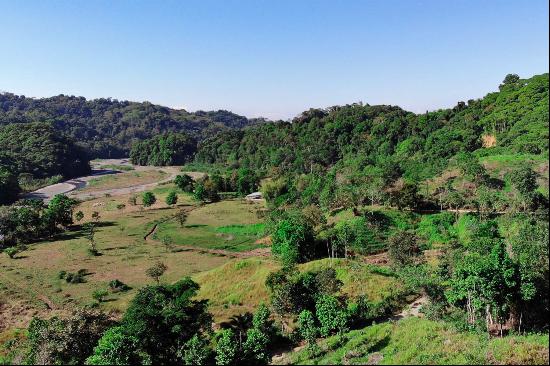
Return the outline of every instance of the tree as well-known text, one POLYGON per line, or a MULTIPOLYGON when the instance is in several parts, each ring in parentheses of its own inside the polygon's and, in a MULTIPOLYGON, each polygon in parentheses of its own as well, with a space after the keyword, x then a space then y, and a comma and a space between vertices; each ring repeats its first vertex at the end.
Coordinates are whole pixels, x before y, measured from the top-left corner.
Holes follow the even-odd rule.
POLYGON ((254 172, 250 169, 244 168, 240 168, 237 172, 236 190, 239 195, 245 195, 255 191, 258 189, 258 184, 259 180, 254 172))
POLYGON ((92 255, 96 255, 99 253, 97 249, 95 238, 96 228, 96 224, 93 222, 89 222, 85 224, 84 223, 83 228, 84 234, 90 245, 89 252, 92 255))
POLYGON ((316 325, 314 316, 312 312, 308 310, 303 310, 299 315, 298 319, 299 329, 300 334, 304 340, 306 340, 309 352, 314 352, 317 348, 316 339, 319 333, 319 331, 316 325))
POLYGON ((185 192, 188 193, 192 193, 194 188, 194 180, 189 175, 185 174, 181 175, 177 175, 174 180, 175 185, 180 189, 185 192))
POLYGON ((477 253, 468 253, 456 264, 450 288, 446 293, 450 303, 464 306, 468 314, 468 320, 470 324, 475 324, 479 315, 484 314, 488 332, 494 323, 498 324, 501 336, 503 323, 507 321, 517 307, 522 298, 521 290, 521 279, 518 266, 508 255, 505 243, 501 240, 497 240, 488 256, 481 255, 477 253))
POLYGON ((28 328, 28 335, 29 345, 27 357, 30 364, 83 364, 87 356, 91 354, 100 337, 114 323, 104 314, 96 311, 86 310, 79 310, 67 318, 54 317, 47 320, 38 318, 33 318, 28 328))
POLYGON ((188 216, 188 214, 186 210, 184 209, 180 209, 175 215, 175 217, 179 224, 181 228, 183 228, 188 216))
POLYGON ((245 357, 246 364, 265 365, 269 363, 270 359, 268 349, 269 343, 269 339, 267 335, 256 328, 252 328, 247 331, 246 340, 243 345, 243 349, 245 357))
POLYGON ((289 217, 278 222, 272 236, 272 251, 274 255, 280 259, 284 266, 291 266, 311 258, 314 253, 314 240, 312 227, 299 217, 289 217))
POLYGON ((243 338, 248 330, 252 327, 252 323, 253 315, 248 312, 243 314, 239 314, 231 317, 229 321, 225 323, 222 323, 222 328, 225 327, 229 329, 233 330, 233 332, 237 334, 238 342, 240 348, 243 342, 243 338))
POLYGON ((538 186, 536 179, 537 179, 537 175, 532 169, 527 166, 523 166, 516 170, 511 173, 511 180, 514 187, 518 192, 522 201, 524 210, 528 210, 526 209, 533 204, 536 193, 538 186))
POLYGON ((477 184, 482 184, 486 182, 489 176, 485 168, 479 161, 479 159, 472 154, 463 152, 457 155, 457 165, 461 171, 462 175, 471 180, 477 184))
POLYGON ((177 193, 174 191, 172 191, 167 195, 166 200, 166 204, 170 206, 174 205, 177 203, 178 199, 177 193))
POLYGON ((394 266, 405 266, 414 263, 414 258, 420 255, 421 253, 420 249, 417 243, 417 239, 414 233, 402 230, 391 236, 388 242, 388 255, 391 261, 394 266))
POLYGON ((501 90, 503 86, 511 85, 517 83, 520 79, 520 77, 516 74, 507 74, 504 79, 501 85, 500 86, 501 90))
POLYGON ((336 331, 341 335, 347 330, 347 315, 345 310, 335 296, 321 294, 318 298, 315 305, 316 312, 316 316, 320 324, 320 334, 326 337, 327 336, 336 331))
POLYGON ((217 365, 232 365, 237 364, 238 360, 238 344, 235 338, 233 331, 230 329, 225 329, 220 332, 220 335, 217 343, 215 360, 217 365))
POLYGON ((73 224, 73 210, 77 203, 76 200, 68 198, 67 196, 58 194, 49 202, 47 207, 44 211, 42 218, 45 226, 49 228, 50 232, 54 232, 58 225, 63 227, 67 227, 73 224))
POLYGON ((259 304, 259 305, 254 314, 252 321, 254 328, 265 334, 270 338, 271 338, 274 333, 273 322, 274 321, 270 320, 271 313, 267 305, 263 302, 259 304))
POLYGON ((400 211, 404 208, 408 208, 412 209, 416 207, 418 203, 418 185, 414 183, 410 183, 406 182, 400 189, 399 187, 390 192, 390 198, 391 204, 397 206, 400 211))
POLYGON ((10 203, 16 200, 19 193, 21 189, 18 182, 15 174, 14 174, 6 168, 0 165, 0 205, 3 204, 10 203))
POLYGON ((150 356, 152 364, 174 364, 182 362, 177 353, 194 335, 204 334, 210 330, 212 319, 211 315, 207 312, 207 300, 194 300, 200 286, 189 278, 185 278, 175 283, 168 285, 147 286, 141 289, 131 302, 122 320, 122 325, 128 334, 139 340, 139 347, 150 356))
POLYGON ((93 354, 86 359, 86 365, 113 365, 150 364, 150 360, 147 354, 140 350, 139 345, 139 340, 133 336, 128 334, 122 326, 117 326, 107 330, 99 340, 97 346, 93 349, 93 354))
POLYGON ((142 196, 142 202, 144 207, 148 207, 153 205, 156 201, 156 199, 155 195, 151 192, 145 192, 142 196))
POLYGON ((4 248, 4 252, 8 255, 8 257, 12 259, 16 258, 16 256, 19 252, 19 249, 16 247, 9 247, 5 249, 4 248))
POLYGON ((167 269, 167 266, 163 263, 159 261, 160 262, 157 262, 152 266, 146 270, 146 274, 157 282, 157 285, 161 284, 160 283, 160 277, 164 274, 167 269))
POLYGON ((180 352, 182 357, 183 363, 186 365, 205 365, 212 364, 213 355, 212 352, 208 346, 208 343, 206 339, 195 334, 190 340, 186 342, 184 346, 180 352))

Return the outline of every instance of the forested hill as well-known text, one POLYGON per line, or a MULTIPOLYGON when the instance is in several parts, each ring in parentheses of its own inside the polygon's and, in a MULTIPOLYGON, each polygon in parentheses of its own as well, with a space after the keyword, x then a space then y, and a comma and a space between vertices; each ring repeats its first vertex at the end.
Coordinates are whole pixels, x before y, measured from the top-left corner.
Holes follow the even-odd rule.
POLYGON ((448 165, 449 159, 459 153, 477 151, 484 154, 511 153, 539 154, 548 152, 548 74, 538 75, 528 79, 522 79, 512 74, 505 77, 497 92, 490 93, 483 98, 459 103, 453 108, 419 114, 415 114, 393 106, 374 106, 359 104, 332 107, 324 110, 310 109, 289 123, 269 123, 251 127, 241 131, 228 131, 203 141, 199 146, 196 158, 197 162, 249 167, 268 174, 270 169, 302 173, 321 172, 338 163, 340 171, 360 172, 371 168, 382 169, 385 174, 412 180, 424 179, 438 173, 448 165))
POLYGON ((83 97, 61 95, 49 98, 31 98, 3 92, 0 96, 0 125, 16 123, 49 122, 57 130, 62 132, 84 147, 91 157, 118 157, 127 156, 133 142, 151 137, 160 133, 173 132, 186 132, 198 140, 228 129, 236 129, 264 121, 261 119, 251 119, 223 110, 206 112, 202 111, 191 113, 184 110, 177 110, 145 102, 141 103, 108 99, 87 100, 83 97))

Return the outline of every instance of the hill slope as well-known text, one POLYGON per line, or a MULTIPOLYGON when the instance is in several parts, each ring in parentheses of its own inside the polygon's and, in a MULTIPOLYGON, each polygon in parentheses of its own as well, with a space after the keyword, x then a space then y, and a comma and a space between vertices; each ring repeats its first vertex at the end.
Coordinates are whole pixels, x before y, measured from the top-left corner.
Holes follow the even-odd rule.
POLYGON ((186 132, 199 139, 227 129, 238 129, 264 120, 258 119, 251 120, 224 110, 206 112, 202 111, 191 113, 184 110, 177 110, 145 102, 141 103, 108 99, 87 100, 83 97, 61 95, 49 98, 31 98, 3 92, 0 96, 0 125, 16 123, 47 122, 51 123, 55 129, 64 133, 85 147, 92 157, 106 158, 127 156, 132 143, 164 132, 186 132))

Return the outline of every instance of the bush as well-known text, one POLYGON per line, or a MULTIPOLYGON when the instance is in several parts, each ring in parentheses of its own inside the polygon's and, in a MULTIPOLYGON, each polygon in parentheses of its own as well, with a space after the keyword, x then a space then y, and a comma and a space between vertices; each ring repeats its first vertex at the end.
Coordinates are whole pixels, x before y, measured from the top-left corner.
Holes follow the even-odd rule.
POLYGON ((99 340, 97 345, 94 349, 92 355, 86 359, 86 364, 91 365, 111 365, 150 364, 150 360, 148 356, 139 349, 139 340, 125 332, 124 328, 119 326, 108 329, 99 340))
POLYGON ((19 250, 15 247, 9 247, 5 249, 4 248, 4 252, 10 257, 8 258, 14 259, 19 252, 19 250))
POLYGON ((227 365, 236 364, 238 357, 238 343, 232 330, 230 329, 225 329, 220 332, 220 336, 216 348, 216 354, 215 359, 217 365, 227 365))
POLYGON ((145 192, 142 196, 142 202, 144 207, 148 207, 153 205, 156 201, 156 199, 155 195, 151 192, 145 192))
POLYGON ((113 293, 114 292, 122 292, 127 291, 131 289, 131 287, 125 284, 119 280, 117 279, 116 279, 109 282, 109 286, 113 293))
POLYGON ((93 298, 100 303, 104 301, 105 297, 108 295, 108 291, 104 289, 98 289, 93 292, 92 295, 93 298))
POLYGON ((388 255, 391 261, 394 266, 405 266, 414 262, 414 258, 420 255, 421 253, 420 249, 417 244, 417 239, 413 232, 405 231, 399 231, 391 237, 388 242, 388 255))
POLYGON ((166 204, 172 206, 170 205, 174 205, 177 203, 178 199, 177 193, 173 191, 172 191, 167 195, 166 200, 166 204))
POLYGON ((84 283, 86 282, 85 277, 85 276, 88 272, 84 269, 80 269, 78 272, 74 273, 68 272, 70 273, 66 273, 65 278, 66 282, 69 283, 73 284, 84 283))
POLYGON ((279 221, 276 225, 275 230, 272 236, 272 253, 280 259, 284 266, 290 266, 307 260, 312 258, 315 252, 313 230, 305 221, 299 218, 289 218, 279 221))
POLYGON ((189 341, 188 340, 180 351, 180 355, 185 365, 203 365, 212 364, 213 358, 212 352, 208 346, 208 341, 202 337, 195 334, 189 341))
POLYGON ((346 311, 335 296, 326 295, 319 296, 315 306, 316 310, 316 316, 320 324, 320 334, 326 337, 336 331, 340 334, 343 334, 347 329, 347 324, 348 320, 346 311))

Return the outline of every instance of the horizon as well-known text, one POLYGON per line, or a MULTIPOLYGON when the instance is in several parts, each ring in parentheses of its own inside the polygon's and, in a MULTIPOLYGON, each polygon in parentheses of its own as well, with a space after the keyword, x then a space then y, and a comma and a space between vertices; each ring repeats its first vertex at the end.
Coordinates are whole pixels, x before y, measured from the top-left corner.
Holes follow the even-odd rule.
POLYGON ((515 73, 524 78, 548 72, 548 2, 540 0, 523 3, 500 1, 497 6, 492 2, 467 0, 450 3, 434 1, 327 1, 282 2, 231 1, 227 2, 201 1, 175 2, 130 1, 108 2, 60 1, 53 3, 35 1, 15 2, 0 0, 0 19, 5 32, 4 57, 0 58, 0 89, 18 95, 43 98, 64 94, 84 97, 88 100, 103 98, 151 103, 188 111, 226 110, 250 118, 263 117, 273 120, 288 120, 309 109, 356 103, 395 105, 415 113, 450 108, 460 100, 477 99, 496 90, 506 74, 515 73))
MULTIPOLYGON (((312 107, 305 109, 294 116, 284 119, 273 119, 262 116, 250 116, 243 114, 241 114, 226 108, 210 109, 202 109, 190 110, 151 102, 148 100, 135 101, 137 100, 120 99, 113 97, 106 96, 104 97, 90 98, 80 95, 61 94, 46 96, 28 96, 26 95, 13 93, 5 90, 0 90, 0 94, 13 94, 20 97, 35 99, 44 99, 53 98, 61 96, 72 97, 78 98, 82 97, 89 101, 101 99, 108 99, 119 102, 140 103, 149 103, 174 110, 183 110, 189 113, 220 111, 226 111, 248 118, 248 119, 261 118, 274 122, 283 121, 287 122, 291 121, 302 113, 310 109, 326 109, 331 107, 347 105, 357 103, 361 103, 372 106, 383 105, 398 107, 407 112, 418 114, 452 108, 459 102, 466 102, 471 99, 478 100, 493 92, 498 92, 498 84, 496 90, 491 90, 478 97, 472 98, 467 98, 462 100, 458 100, 452 105, 441 107, 432 108, 425 111, 413 111, 396 104, 374 104, 363 101, 348 102, 343 104, 318 107, 312 107)), ((530 76, 526 76, 518 75, 522 79, 529 79, 533 77, 548 74, 548 72, 538 74, 534 74, 530 76)))

